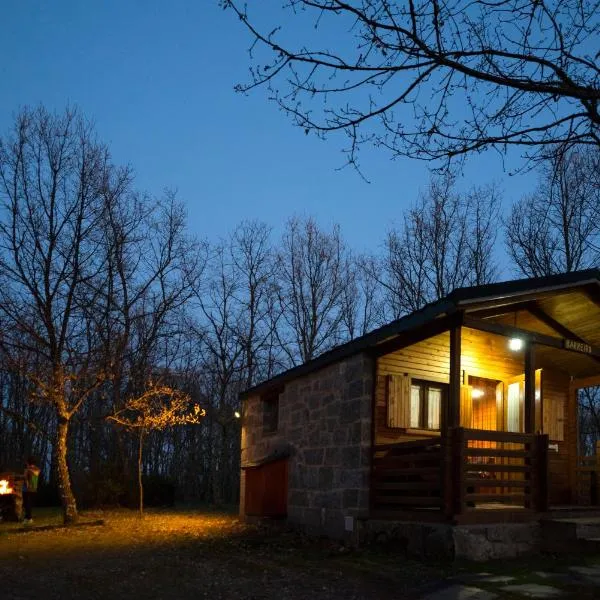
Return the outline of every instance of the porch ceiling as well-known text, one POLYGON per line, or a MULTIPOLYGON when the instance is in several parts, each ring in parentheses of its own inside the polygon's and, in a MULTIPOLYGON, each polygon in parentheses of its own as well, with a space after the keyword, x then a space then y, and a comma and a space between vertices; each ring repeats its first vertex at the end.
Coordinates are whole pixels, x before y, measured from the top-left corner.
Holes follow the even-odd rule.
MULTIPOLYGON (((484 313, 480 307, 470 307, 469 313, 480 314, 483 319, 562 339, 567 338, 587 343, 596 346, 600 346, 600 295, 592 288, 582 288, 561 293, 546 294, 536 298, 528 298, 525 302, 515 297, 515 301, 496 308, 487 306, 484 313)), ((536 361, 548 368, 552 367, 567 372, 576 377, 584 377, 600 373, 600 362, 597 358, 581 353, 542 346, 537 346, 536 351, 536 361)))

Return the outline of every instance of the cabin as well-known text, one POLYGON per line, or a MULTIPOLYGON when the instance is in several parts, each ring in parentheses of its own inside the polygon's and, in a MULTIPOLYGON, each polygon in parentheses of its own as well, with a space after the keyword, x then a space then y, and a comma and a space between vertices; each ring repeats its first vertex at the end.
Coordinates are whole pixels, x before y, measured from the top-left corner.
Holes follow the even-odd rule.
POLYGON ((554 515, 594 510, 598 500, 598 457, 579 457, 577 390, 600 385, 600 270, 585 271, 457 289, 442 299, 243 392, 240 516, 284 518, 290 523, 334 537, 390 531, 418 525, 458 544, 453 528, 470 525, 491 527, 537 523, 554 515))

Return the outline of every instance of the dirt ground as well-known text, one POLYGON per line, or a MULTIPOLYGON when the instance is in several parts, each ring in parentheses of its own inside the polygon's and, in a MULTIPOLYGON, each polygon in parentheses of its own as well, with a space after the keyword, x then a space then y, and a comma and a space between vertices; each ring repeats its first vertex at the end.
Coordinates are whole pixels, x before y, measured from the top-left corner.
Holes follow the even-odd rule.
MULTIPOLYGON (((435 592, 475 567, 446 564, 428 564, 408 559, 393 548, 348 549, 336 543, 307 537, 290 531, 269 529, 243 525, 232 515, 202 512, 151 512, 142 520, 129 510, 85 514, 86 519, 103 519, 105 525, 21 531, 9 524, 0 524, 0 596, 1 600, 31 599, 41 600, 76 598, 80 600, 107 598, 190 599, 194 598, 263 600, 394 599, 418 598, 435 592)), ((58 522, 55 514, 36 517, 36 526, 58 522)), ((498 572, 511 568, 508 564, 493 567, 498 572)), ((475 569, 490 571, 487 565, 475 569)))

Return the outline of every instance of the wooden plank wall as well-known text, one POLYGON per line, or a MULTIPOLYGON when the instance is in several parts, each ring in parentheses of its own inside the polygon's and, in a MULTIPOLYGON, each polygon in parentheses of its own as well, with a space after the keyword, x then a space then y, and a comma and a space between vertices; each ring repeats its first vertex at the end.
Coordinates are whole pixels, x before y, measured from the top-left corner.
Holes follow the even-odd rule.
MULTIPOLYGON (((375 441, 377 445, 382 444, 421 439, 418 433, 408 433, 403 430, 387 427, 386 387, 387 376, 408 373, 414 378, 420 378, 424 380, 446 383, 449 381, 449 334, 446 332, 379 358, 377 366, 376 400, 375 405, 375 441)), ((427 436, 431 437, 431 432, 427 432, 427 436)))
MULTIPOLYGON (((419 439, 420 432, 401 430, 387 427, 386 414, 386 375, 409 373, 414 378, 443 383, 449 383, 449 334, 446 332, 384 356, 378 359, 375 412, 375 444, 382 444, 419 439)), ((505 337, 463 327, 462 334, 462 348, 461 365, 468 375, 493 379, 508 379, 524 372, 523 353, 513 353, 508 349, 505 337)), ((422 432, 430 436, 432 432, 422 432)))

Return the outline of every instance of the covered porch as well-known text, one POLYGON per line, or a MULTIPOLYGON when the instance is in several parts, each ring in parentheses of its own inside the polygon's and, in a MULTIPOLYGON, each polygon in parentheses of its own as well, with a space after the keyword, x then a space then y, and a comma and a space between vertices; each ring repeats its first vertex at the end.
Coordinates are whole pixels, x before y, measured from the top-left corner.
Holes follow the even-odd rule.
POLYGON ((577 390, 600 384, 600 303, 596 287, 583 285, 575 289, 530 291, 493 297, 456 299, 458 309, 425 322, 410 332, 379 344, 374 350, 376 366, 370 512, 373 517, 427 521, 451 521, 457 523, 515 522, 536 519, 560 510, 568 514, 595 509, 599 501, 598 484, 599 456, 580 457, 578 439, 577 390))

